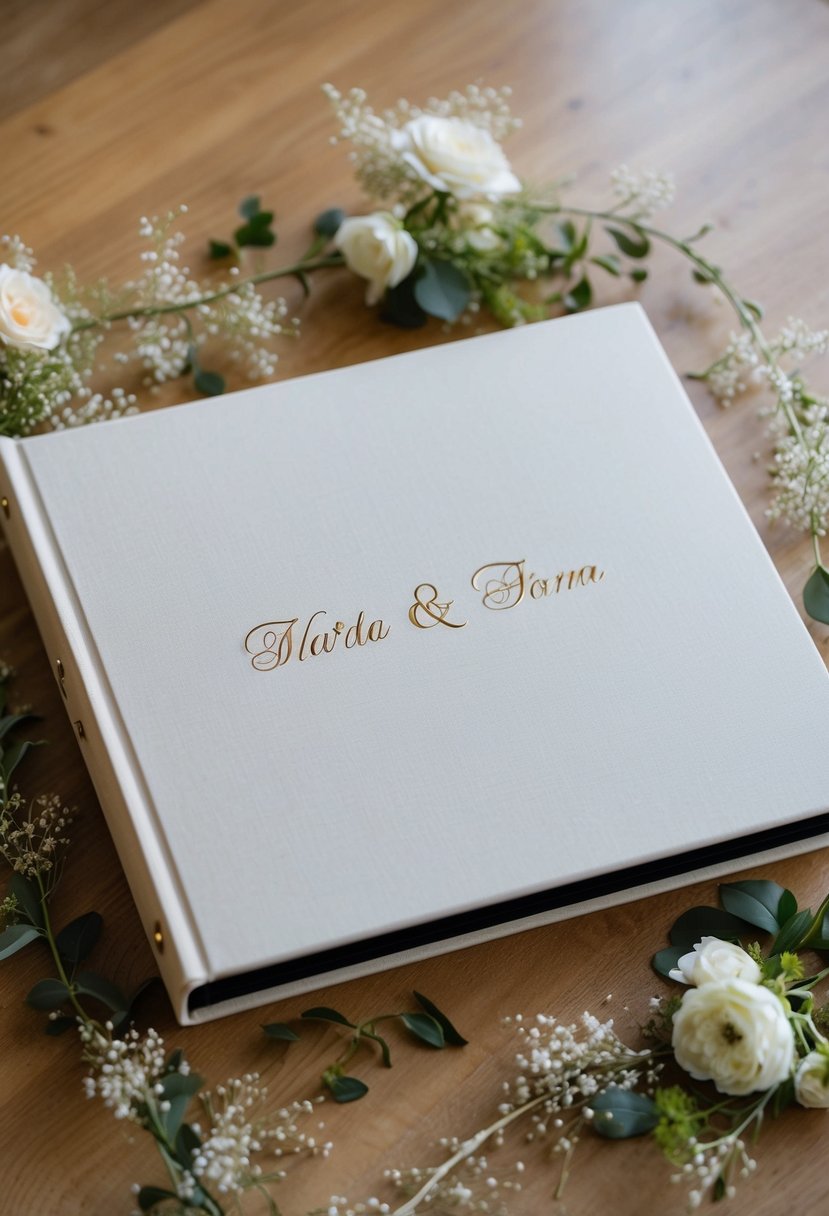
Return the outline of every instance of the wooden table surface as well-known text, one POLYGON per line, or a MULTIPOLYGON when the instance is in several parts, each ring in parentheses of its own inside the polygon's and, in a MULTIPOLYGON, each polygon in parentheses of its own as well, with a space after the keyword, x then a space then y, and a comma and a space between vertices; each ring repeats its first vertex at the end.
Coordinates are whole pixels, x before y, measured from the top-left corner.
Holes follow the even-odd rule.
MULTIPOLYGON (((819 324, 829 317, 829 251, 826 234, 829 7, 818 0, 623 0, 467 0, 268 3, 264 0, 6 0, 0 7, 5 69, 0 77, 0 225, 34 245, 42 269, 72 262, 83 278, 128 276, 135 265, 137 218, 187 201, 190 264, 198 264, 205 237, 228 231, 238 199, 254 191, 276 206, 283 253, 302 250, 310 218, 331 204, 361 209, 344 148, 329 145, 333 124, 319 84, 362 85, 381 106, 403 95, 419 101, 476 80, 513 85, 515 110, 526 120, 507 150, 518 173, 539 182, 575 175, 574 194, 597 201, 610 170, 620 163, 674 170, 680 189, 669 223, 682 233, 709 219, 718 225, 707 246, 749 296, 763 301, 773 325, 793 313, 819 324)), ((297 1216, 335 1192, 358 1198, 381 1192, 384 1167, 437 1161, 436 1136, 469 1133, 490 1117, 499 1081, 510 1074, 512 1044, 499 1019, 517 1011, 614 1012, 621 1032, 634 1036, 658 984, 647 963, 678 911, 716 896, 710 882, 323 991, 318 1000, 361 1015, 405 1003, 414 986, 446 1008, 471 1039, 467 1049, 439 1056, 398 1043, 393 1071, 366 1066, 372 1093, 357 1106, 324 1108, 334 1154, 293 1174, 279 1192, 285 1216, 297 1216)), ((163 1180, 149 1137, 128 1131, 82 1094, 78 1044, 71 1035, 49 1040, 22 996, 44 972, 45 960, 30 950, 3 964, 0 1002, 2 1055, 0 1209, 13 1215, 110 1216, 131 1210, 130 1183, 163 1180)), ((8 552, 0 550, 0 656, 19 669, 17 695, 42 709, 49 743, 23 771, 27 787, 58 791, 79 810, 72 853, 56 903, 59 921, 97 907, 107 922, 94 964, 126 987, 154 972, 152 960, 8 552)), ((513 1212, 588 1215, 611 1207, 618 1216, 683 1210, 683 1191, 668 1184, 670 1169, 644 1141, 617 1144, 583 1143, 563 1206, 552 1201, 552 1166, 537 1153, 513 1212)), ((145 1002, 141 1022, 153 1024, 212 1080, 261 1069, 276 1101, 310 1094, 335 1037, 323 1032, 287 1052, 262 1042, 260 1010, 187 1031, 178 1029, 161 991, 145 1002)), ((338 271, 302 303, 298 286, 285 289, 302 318, 302 338, 284 344, 278 375, 286 377, 461 337, 433 325, 415 333, 392 330, 363 308, 361 284, 338 271)), ((791 1204, 804 1216, 829 1211, 825 1153, 829 1115, 790 1111, 761 1138, 759 1171, 729 1207, 733 1215, 776 1216, 791 1204)), ((810 559, 807 541, 765 521, 767 439, 751 399, 723 412, 694 384, 690 395, 797 604, 810 559)), ((679 371, 705 366, 723 346, 733 322, 665 251, 640 296, 679 371)), ((818 901, 829 887, 826 851, 775 865, 774 874, 807 901, 818 901)), ((307 997, 267 1010, 269 1020, 285 1018, 307 1005, 307 997)), ((815 644, 829 656, 829 629, 808 623, 815 644)), ((817 739, 825 724, 803 722, 817 739)))

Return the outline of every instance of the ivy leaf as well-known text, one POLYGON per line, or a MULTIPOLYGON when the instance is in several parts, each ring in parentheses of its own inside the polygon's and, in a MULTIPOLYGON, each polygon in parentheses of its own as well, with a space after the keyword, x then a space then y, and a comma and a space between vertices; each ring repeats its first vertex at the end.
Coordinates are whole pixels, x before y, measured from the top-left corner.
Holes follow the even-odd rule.
POLYGON ((413 329, 423 327, 427 321, 427 314, 417 301, 415 294, 416 273, 410 275, 395 287, 388 290, 384 297, 381 317, 383 321, 405 329, 413 329))
POLYGON ((269 1038, 282 1041, 298 1041, 300 1036, 286 1024, 281 1023, 262 1024, 262 1029, 269 1038))
POLYGON ((799 911, 784 923, 771 948, 773 954, 780 954, 786 952, 794 952, 803 944, 812 924, 812 914, 810 909, 804 909, 799 911))
POLYGON ((113 1011, 120 1013, 127 1009, 129 1003, 121 990, 107 979, 93 972, 85 971, 78 974, 75 980, 75 987, 78 992, 96 999, 113 1011))
POLYGON ((174 1192, 154 1186, 144 1186, 140 1188, 137 1197, 137 1202, 140 1210, 145 1212, 151 1210, 156 1204, 169 1199, 178 1200, 179 1196, 174 1192))
POLYGON ((746 922, 728 912, 715 908, 699 906, 690 909, 680 916, 670 931, 669 938, 671 945, 683 948, 683 952, 691 949, 704 936, 711 936, 726 940, 735 940, 744 935, 749 927, 746 922))
POLYGON ((646 1095, 612 1086, 589 1102, 594 1113, 592 1124, 597 1133, 606 1138, 621 1139, 638 1136, 651 1131, 660 1120, 659 1110, 653 1100, 646 1095))
POLYGON ((406 1027, 414 1036, 435 1049, 442 1049, 445 1045, 443 1030, 439 1022, 429 1014, 421 1013, 404 1013, 399 1016, 406 1027))
POLYGON ((368 1086, 357 1078, 349 1076, 325 1075, 324 1082, 336 1102, 344 1104, 361 1099, 368 1091, 368 1086))
POLYGON ((78 917, 62 929, 56 938, 56 944, 61 957, 72 966, 84 960, 95 946, 103 927, 103 920, 99 913, 93 911, 78 917))
POLYGON ((441 1027, 445 1041, 449 1044, 455 1046, 465 1046, 468 1042, 457 1030, 447 1016, 431 1001, 421 993, 414 991, 413 995, 422 1008, 435 1019, 441 1027))
POLYGON ((44 928, 44 923, 39 891, 34 882, 15 872, 11 879, 9 887, 9 895, 14 897, 18 907, 35 927, 44 928))
POLYGON ((46 1035, 53 1037, 59 1036, 77 1025, 77 1021, 74 1017, 66 1016, 62 1016, 47 1021, 45 1028, 46 1035))
POLYGON ((805 584, 803 592, 803 601, 805 609, 810 617, 825 624, 829 624, 829 570, 818 564, 805 584))
POLYGON ((667 979, 671 978, 669 974, 678 964, 679 958, 688 952, 684 946, 672 946, 664 949, 655 954, 651 960, 651 964, 654 970, 660 975, 667 979))
POLYGON ((619 277, 621 273, 621 268, 618 258, 614 255, 598 255, 591 258, 591 262, 615 277, 619 277))
POLYGON ((213 259, 222 259, 228 257, 234 252, 233 248, 228 242, 213 239, 209 239, 208 248, 209 257, 213 259))
POLYGON ((355 1024, 346 1019, 344 1015, 329 1007, 316 1007, 302 1012, 301 1018, 305 1019, 326 1021, 336 1023, 356 1030, 355 1024))
POLYGON ((65 983, 58 979, 45 979, 40 981, 31 989, 26 998, 26 1003, 37 1010, 50 1011, 56 1009, 66 1002, 69 997, 69 991, 65 983))
POLYGON ((634 225, 628 231, 608 226, 604 229, 615 243, 621 252, 632 259, 640 259, 646 257, 650 251, 650 242, 647 236, 634 225))
POLYGON ((582 277, 563 297, 563 303, 568 312, 577 312, 589 306, 592 300, 592 287, 587 277, 582 277))
POLYGON ((243 219, 251 220, 260 213, 261 201, 259 196, 248 196, 240 202, 238 209, 239 214, 243 219))
POLYGON ((226 385, 224 378, 218 373, 208 371, 198 368, 195 373, 194 378, 194 384, 198 392, 206 396, 220 395, 224 393, 226 385))
POLYGON ((40 936, 39 930, 31 925, 17 924, 9 926, 0 933, 0 960, 10 957, 40 936))
POLYGON ((450 322, 456 320, 466 307, 470 300, 471 288, 467 275, 451 262, 430 259, 423 259, 420 274, 414 285, 414 297, 416 301, 425 312, 431 315, 450 322))
POLYGON ((330 208, 318 215, 313 224, 313 230, 316 235, 332 239, 336 234, 346 216, 345 211, 339 208, 330 208))
POLYGON ((774 933, 778 931, 782 923, 778 916, 778 911, 785 889, 775 882, 768 880, 749 880, 731 884, 721 884, 719 888, 720 901, 725 909, 729 912, 763 931, 774 933))

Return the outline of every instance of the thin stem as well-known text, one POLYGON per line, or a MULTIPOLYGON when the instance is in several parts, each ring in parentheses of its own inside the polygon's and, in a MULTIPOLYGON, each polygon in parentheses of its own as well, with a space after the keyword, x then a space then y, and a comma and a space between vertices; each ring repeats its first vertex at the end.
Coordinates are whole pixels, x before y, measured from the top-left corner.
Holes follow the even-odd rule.
POLYGON ((48 893, 44 887, 41 875, 37 873, 37 882, 40 895, 40 906, 43 919, 44 934, 47 942, 60 979, 66 987, 70 1002, 78 1017, 86 1024, 100 1029, 99 1024, 88 1015, 78 1000, 71 981, 65 970, 57 945, 51 922, 48 904, 48 893))

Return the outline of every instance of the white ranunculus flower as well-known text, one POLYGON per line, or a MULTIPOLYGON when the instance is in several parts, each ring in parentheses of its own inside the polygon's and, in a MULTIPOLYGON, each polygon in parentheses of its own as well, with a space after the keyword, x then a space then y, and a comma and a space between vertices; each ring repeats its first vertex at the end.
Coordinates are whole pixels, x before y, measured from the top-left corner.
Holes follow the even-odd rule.
POLYGON ((829 1108, 829 1053, 818 1050, 810 1052, 800 1063, 795 1074, 795 1096, 798 1103, 802 1106, 810 1108, 829 1108))
POLYGON ((694 947, 692 951, 679 958, 677 966, 669 972, 669 977, 679 982, 697 986, 730 978, 738 978, 758 984, 763 976, 760 967, 741 947, 711 936, 704 936, 694 947))
POLYGON ((461 118, 422 115, 409 121, 392 135, 393 145, 418 176, 437 190, 449 193, 460 199, 484 196, 495 197, 518 192, 521 188, 520 181, 513 172, 501 147, 487 130, 461 118))
POLYGON ((786 1079, 791 1073, 795 1057, 794 1035, 780 998, 767 987, 742 979, 731 978, 709 982, 686 991, 673 1021, 672 1047, 678 1064, 697 1080, 712 1080, 720 1093, 740 1095, 768 1089, 786 1079))
POLYGON ((53 350, 71 330, 71 322, 54 302, 50 289, 44 282, 25 271, 3 263, 0 267, 0 340, 10 346, 26 351, 53 350))
POLYGON ((334 237, 336 247, 342 251, 348 268, 369 281, 366 302, 370 305, 377 302, 387 288, 396 286, 410 274, 416 263, 418 252, 417 243, 394 216, 387 212, 378 212, 368 216, 345 218, 334 237))

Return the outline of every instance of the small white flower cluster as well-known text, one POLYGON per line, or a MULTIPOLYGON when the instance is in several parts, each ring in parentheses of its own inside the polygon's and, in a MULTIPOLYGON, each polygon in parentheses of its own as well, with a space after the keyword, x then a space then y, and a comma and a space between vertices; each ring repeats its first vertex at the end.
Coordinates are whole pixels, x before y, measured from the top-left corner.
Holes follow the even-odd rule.
MULTIPOLYGON (((512 1165, 508 1173, 494 1168, 486 1154, 469 1154, 451 1172, 437 1180, 428 1195, 427 1205, 440 1211, 446 1210, 487 1213, 491 1216, 507 1216, 509 1197, 521 1192, 524 1166, 520 1161, 512 1165)), ((398 1191, 407 1196, 417 1193, 439 1170, 433 1167, 421 1168, 414 1167, 407 1170, 387 1169, 383 1175, 398 1191)), ((455 1138, 441 1140, 441 1146, 454 1154, 462 1147, 462 1143, 455 1138)), ((377 1212, 389 1211, 388 1205, 382 1205, 377 1212)), ((352 1216, 351 1212, 342 1212, 335 1216, 352 1216)), ((353 1216, 357 1216, 359 1208, 354 1211, 353 1216)))
POLYGON ((369 1214, 377 1214, 377 1216, 387 1216, 391 1211, 390 1205, 375 1197, 371 1197, 365 1201, 358 1202, 352 1205, 345 1196, 332 1195, 329 1200, 328 1205, 324 1210, 324 1216, 369 1216, 369 1214))
MULTIPOLYGON (((745 1143, 739 1135, 727 1135, 710 1144, 689 1143, 689 1151, 693 1154, 690 1160, 684 1162, 679 1171, 671 1175, 671 1183, 691 1186, 687 1197, 689 1209, 694 1210, 700 1207, 703 1200, 721 1178, 733 1177, 735 1169, 741 1178, 747 1178, 756 1168, 756 1161, 748 1154, 745 1143)), ((724 1198, 733 1198, 737 1188, 731 1183, 727 1183, 724 1198)))
POLYGON ((784 435, 778 442, 775 449, 772 471, 775 493, 767 513, 771 519, 782 518, 795 527, 814 531, 817 536, 825 536, 829 525, 829 402, 818 400, 803 410, 799 434, 784 435))
POLYGON ((125 1119, 144 1125, 139 1107, 158 1098, 161 1093, 161 1081, 165 1066, 164 1044, 159 1034, 151 1027, 143 1037, 134 1029, 130 1029, 123 1038, 113 1038, 113 1026, 111 1022, 106 1023, 105 1034, 92 1022, 83 1022, 80 1027, 80 1035, 84 1045, 83 1058, 90 1066, 90 1073, 84 1080, 87 1096, 91 1098, 98 1095, 113 1112, 116 1119, 125 1119))
POLYGON ((252 1161, 252 1156, 270 1145, 276 1158, 299 1153, 327 1157, 332 1147, 331 1142, 320 1142, 316 1136, 299 1128, 300 1119, 314 1113, 314 1103, 306 1100, 279 1109, 275 1118, 263 1111, 267 1090, 259 1084, 259 1074, 246 1074, 199 1096, 209 1122, 209 1130, 192 1161, 192 1176, 198 1180, 209 1180, 221 1194, 239 1194, 263 1177, 262 1166, 252 1161))
POLYGON ((771 348, 777 356, 788 355, 794 362, 799 362, 810 355, 820 355, 829 352, 829 330, 813 330, 801 319, 790 316, 778 335, 771 344, 771 348))
POLYGON ((623 163, 610 174, 613 192, 619 201, 619 208, 624 209, 631 217, 643 220, 649 218, 658 211, 669 207, 674 201, 676 186, 674 176, 670 173, 651 170, 637 171, 623 163))
POLYGON ((17 792, 7 798, 0 784, 0 854, 15 872, 27 878, 43 878, 52 871, 58 851, 69 842, 64 833, 72 821, 71 814, 57 795, 42 795, 27 804, 17 792))
POLYGON ((32 249, 25 244, 18 234, 8 235, 0 236, 0 258, 15 269, 27 272, 31 272, 36 264, 36 260, 32 249))
POLYGON ((757 382, 761 377, 759 372, 760 358, 752 336, 748 331, 737 334, 732 332, 728 345, 720 358, 709 368, 704 377, 710 392, 721 405, 728 405, 740 394, 746 391, 752 381, 757 382))
MULTIPOLYGON (((270 344, 278 335, 296 335, 300 321, 294 317, 286 324, 288 308, 285 299, 266 300, 251 283, 240 284, 238 289, 214 302, 201 305, 198 309, 208 336, 224 338, 227 361, 241 366, 247 379, 253 382, 267 379, 275 373, 278 357, 270 344)), ((238 274, 238 269, 234 267, 230 274, 238 274)))

